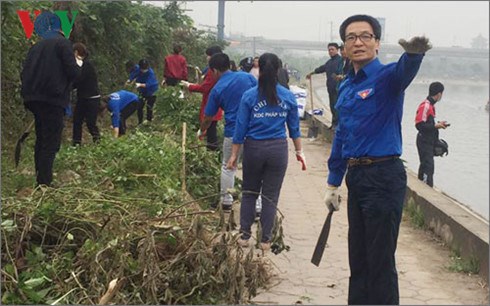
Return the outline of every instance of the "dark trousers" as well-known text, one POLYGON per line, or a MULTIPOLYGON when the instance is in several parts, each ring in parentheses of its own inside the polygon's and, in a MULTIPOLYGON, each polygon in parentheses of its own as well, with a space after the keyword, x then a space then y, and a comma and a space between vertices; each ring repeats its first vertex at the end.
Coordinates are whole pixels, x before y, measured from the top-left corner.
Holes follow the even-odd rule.
POLYGON ((392 305, 399 304, 399 298, 398 279, 395 261, 395 253, 406 188, 407 178, 403 164, 400 159, 396 159, 372 164, 367 166, 360 166, 350 167, 347 172, 346 181, 348 189, 348 217, 349 227, 348 236, 350 275, 349 283, 348 304, 353 305, 392 305))
POLYGON ((328 90, 329 100, 329 104, 332 115, 332 126, 336 126, 338 121, 338 115, 336 110, 335 109, 335 105, 337 101, 337 98, 338 94, 336 90, 328 90))
POLYGON ((75 107, 73 118, 73 145, 80 145, 82 140, 82 126, 84 121, 85 121, 90 134, 91 134, 94 142, 98 142, 100 138, 100 134, 97 125, 97 117, 99 109, 100 98, 96 98, 88 99, 79 98, 75 107))
POLYGON ((429 186, 433 187, 433 176, 435 167, 434 164, 434 146, 433 141, 424 139, 423 136, 418 133, 417 136, 417 141, 416 141, 419 158, 420 163, 418 171, 418 179, 424 182, 429 186))
POLYGON ((147 113, 146 117, 147 121, 152 121, 153 115, 153 107, 156 100, 156 96, 152 95, 154 96, 144 97, 140 97, 140 102, 139 106, 137 110, 138 112, 138 122, 140 125, 143 121, 143 112, 145 104, 146 104, 147 108, 147 113))
POLYGON ((121 110, 120 115, 119 136, 124 135, 126 132, 126 122, 127 118, 137 111, 142 107, 139 106, 143 103, 141 102, 133 101, 121 110))
POLYGON ((165 84, 169 86, 177 86, 179 84, 180 80, 180 79, 173 78, 167 77, 165 79, 165 84))
POLYGON ((272 238, 272 231, 276 215, 278 199, 287 167, 288 161, 288 145, 286 139, 263 140, 255 140, 247 139, 244 144, 243 157, 243 192, 240 210, 240 230, 243 239, 249 239, 251 236, 251 227, 254 222, 256 214, 255 206, 258 195, 262 190, 262 209, 260 220, 262 231, 261 242, 269 242, 272 238))
POLYGON ((43 102, 32 101, 25 104, 26 108, 30 110, 33 114, 35 119, 35 127, 36 137, 34 157, 35 161, 35 167, 38 184, 51 185, 53 173, 53 166, 56 155, 60 148, 62 133, 64 125, 63 120, 65 111, 62 107, 50 105, 43 102))
POLYGON ((218 146, 217 127, 217 121, 212 121, 210 126, 209 127, 206 131, 207 147, 207 149, 211 151, 215 151, 218 150, 218 146))

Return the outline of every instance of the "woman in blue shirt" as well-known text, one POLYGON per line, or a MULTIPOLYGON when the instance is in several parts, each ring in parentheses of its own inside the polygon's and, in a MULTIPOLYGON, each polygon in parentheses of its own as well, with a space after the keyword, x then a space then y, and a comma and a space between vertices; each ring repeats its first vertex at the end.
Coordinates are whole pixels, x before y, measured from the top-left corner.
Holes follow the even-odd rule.
POLYGON ((261 247, 264 251, 270 249, 273 228, 281 186, 286 172, 288 161, 288 145, 286 133, 286 125, 295 147, 297 159, 303 163, 303 170, 306 170, 305 158, 301 146, 298 110, 294 95, 289 90, 278 84, 277 75, 280 66, 278 57, 271 53, 264 53, 259 60, 259 73, 258 85, 248 90, 243 94, 237 115, 231 156, 227 164, 228 169, 235 168, 237 164, 237 158, 242 144, 244 145, 243 154, 243 193, 240 214, 240 230, 241 234, 240 245, 244 247, 248 246, 251 235, 251 228, 255 218, 255 202, 261 190, 262 200, 262 210, 260 220, 262 228, 261 247))

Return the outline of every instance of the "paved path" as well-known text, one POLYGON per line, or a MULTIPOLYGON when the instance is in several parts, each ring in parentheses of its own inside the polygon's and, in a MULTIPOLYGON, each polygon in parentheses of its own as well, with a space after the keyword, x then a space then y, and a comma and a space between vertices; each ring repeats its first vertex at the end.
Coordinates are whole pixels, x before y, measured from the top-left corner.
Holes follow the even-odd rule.
MULTIPOLYGON (((255 297, 252 302, 258 304, 278 304, 282 305, 299 304, 347 304, 349 270, 348 261, 347 236, 348 227, 346 208, 346 187, 342 186, 343 203, 339 212, 334 212, 328 245, 319 268, 309 262, 316 242, 327 213, 325 206, 322 202, 327 172, 326 160, 330 150, 330 145, 319 140, 311 141, 303 138, 303 145, 309 168, 306 172, 301 171, 299 164, 294 157, 294 147, 290 144, 290 160, 279 202, 279 208, 285 216, 283 223, 285 241, 291 248, 289 252, 283 252, 277 256, 270 253, 266 255, 274 262, 277 272, 272 283, 276 285, 255 297)), ((464 304, 472 305, 489 303, 488 288, 482 288, 480 277, 451 272, 446 268, 450 263, 450 252, 427 233, 412 228, 408 221, 404 220, 401 226, 397 252, 397 265, 399 274, 400 296, 400 303, 405 305, 464 304)))

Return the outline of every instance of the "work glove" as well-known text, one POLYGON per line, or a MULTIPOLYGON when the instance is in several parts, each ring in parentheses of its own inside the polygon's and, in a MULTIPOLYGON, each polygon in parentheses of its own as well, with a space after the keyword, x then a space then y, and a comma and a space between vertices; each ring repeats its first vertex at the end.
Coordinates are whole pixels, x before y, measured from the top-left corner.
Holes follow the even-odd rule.
POLYGON ((142 87, 144 84, 142 83, 135 83, 135 87, 138 88, 142 87))
POLYGON ((203 140, 205 135, 206 135, 206 129, 203 133, 200 129, 197 131, 197 138, 202 141, 203 140))
POLYGON ((181 80, 180 82, 180 86, 181 85, 185 87, 188 88, 191 83, 183 80, 181 80))
POLYGON ((413 54, 424 54, 429 50, 433 47, 432 46, 429 41, 429 39, 423 36, 416 36, 412 38, 408 42, 404 39, 400 39, 398 43, 402 46, 406 53, 413 54))
POLYGON ((81 57, 77 56, 75 56, 76 62, 79 67, 82 67, 83 63, 83 59, 81 57))
POLYGON ((302 163, 302 170, 305 171, 307 167, 306 166, 306 159, 303 150, 299 150, 297 151, 296 152, 296 157, 298 161, 302 163))
POLYGON ((333 210, 338 211, 340 207, 340 201, 341 203, 339 192, 339 188, 334 186, 327 186, 327 190, 324 199, 324 201, 328 209, 332 208, 333 210))

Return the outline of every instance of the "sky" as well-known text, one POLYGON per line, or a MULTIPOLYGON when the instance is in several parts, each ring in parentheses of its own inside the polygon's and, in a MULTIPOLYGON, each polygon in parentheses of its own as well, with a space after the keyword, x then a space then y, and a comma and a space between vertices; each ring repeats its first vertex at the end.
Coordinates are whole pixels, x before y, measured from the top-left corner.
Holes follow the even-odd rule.
MULTIPOLYGON (((446 47, 455 46, 470 47, 472 40, 480 34, 489 39, 489 1, 483 1, 225 1, 225 35, 241 33, 246 36, 260 36, 271 39, 280 39, 318 41, 326 42, 332 40, 340 42, 338 28, 344 19, 355 14, 367 14, 376 17, 384 17, 386 21, 384 42, 395 43, 401 38, 408 38, 419 35, 426 35, 430 39, 434 46, 446 47)), ((201 25, 217 26, 218 0, 215 1, 187 1, 182 3, 181 7, 187 9, 186 14, 193 19, 197 28, 207 29, 201 25)), ((167 1, 151 2, 155 5, 164 5, 167 1)))

